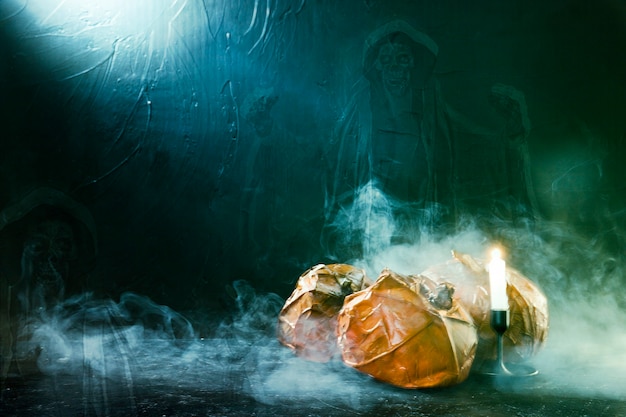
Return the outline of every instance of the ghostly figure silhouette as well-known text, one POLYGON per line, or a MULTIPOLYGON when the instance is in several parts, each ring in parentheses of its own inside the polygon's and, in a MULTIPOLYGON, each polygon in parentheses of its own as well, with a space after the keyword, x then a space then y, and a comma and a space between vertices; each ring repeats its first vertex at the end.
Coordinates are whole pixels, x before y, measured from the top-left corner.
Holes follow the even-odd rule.
MULTIPOLYGON (((424 112, 429 91, 428 86, 430 73, 424 71, 431 66, 433 50, 423 46, 418 48, 412 38, 402 32, 397 32, 378 41, 378 48, 370 53, 375 56, 368 75, 371 85, 372 96, 370 100, 372 116, 371 149, 371 175, 378 181, 385 192, 403 200, 414 201, 434 200, 434 179, 431 175, 435 162, 434 138, 428 130, 432 129, 432 122, 424 112)), ((446 146, 447 138, 442 135, 440 140, 446 146)))
POLYGON ((85 276, 94 266, 97 250, 97 237, 95 223, 89 212, 84 206, 58 190, 42 186, 32 191, 13 204, 3 208, 0 213, 0 375, 6 378, 13 357, 27 357, 31 352, 23 352, 23 347, 18 348, 21 336, 28 337, 29 323, 45 317, 51 309, 63 302, 66 295, 84 290, 85 276))
POLYGON ((245 119, 250 125, 254 133, 248 149, 248 156, 242 169, 244 173, 240 223, 240 236, 249 249, 257 252, 262 245, 268 245, 263 240, 271 236, 273 221, 276 210, 278 185, 275 175, 279 165, 276 157, 277 139, 281 134, 276 132, 281 129, 276 127, 271 112, 278 99, 272 88, 262 89, 257 87, 244 101, 241 111, 245 119))
POLYGON ((408 236, 418 231, 436 209, 452 199, 452 151, 447 117, 436 80, 432 75, 439 49, 431 38, 402 21, 394 21, 377 29, 366 39, 363 57, 363 77, 355 84, 356 88, 345 108, 328 151, 328 159, 332 166, 326 195, 324 240, 339 258, 349 259, 394 241, 406 241, 408 236))
POLYGON ((365 77, 369 83, 369 97, 363 95, 358 111, 361 124, 359 135, 359 155, 367 156, 365 160, 360 162, 358 181, 361 185, 373 181, 389 197, 406 202, 418 203, 423 206, 438 201, 445 190, 450 188, 450 178, 440 177, 436 173, 449 173, 449 164, 451 157, 450 139, 445 116, 438 113, 445 108, 439 101, 438 85, 432 75, 439 47, 427 35, 416 30, 403 21, 394 21, 376 30, 366 40, 363 62, 365 77), (363 107, 369 104, 369 109, 363 107))
POLYGON ((464 118, 446 104, 436 79, 433 75, 439 47, 428 35, 417 30, 404 21, 392 21, 371 33, 366 40, 363 55, 363 77, 355 84, 356 88, 345 108, 328 151, 332 172, 328 184, 325 210, 326 242, 339 247, 339 257, 349 257, 367 252, 368 241, 380 240, 381 224, 386 224, 384 242, 412 242, 424 231, 431 232, 444 224, 453 224, 459 207, 470 204, 475 195, 478 203, 488 207, 500 196, 511 195, 524 201, 528 177, 525 141, 529 127, 523 94, 511 87, 495 84, 490 95, 491 103, 504 115, 506 122, 502 131, 492 132, 464 118), (470 149, 478 156, 467 154, 470 149))
POLYGON ((30 312, 34 310, 45 309, 59 302, 64 298, 65 290, 65 280, 69 275, 70 263, 76 260, 77 252, 74 236, 71 226, 63 221, 55 219, 56 220, 44 220, 34 226, 27 236, 23 248, 21 260, 22 274, 17 296, 23 312, 30 312))

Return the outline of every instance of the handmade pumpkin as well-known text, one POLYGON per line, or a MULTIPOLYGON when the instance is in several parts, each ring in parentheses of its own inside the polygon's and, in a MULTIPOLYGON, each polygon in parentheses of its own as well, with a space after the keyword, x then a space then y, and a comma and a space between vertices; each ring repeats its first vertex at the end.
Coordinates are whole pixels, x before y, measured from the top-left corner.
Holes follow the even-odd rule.
MULTIPOLYGON (((445 263, 433 266, 422 272, 422 275, 434 281, 451 283, 456 289, 454 297, 470 314, 478 330, 479 340, 474 367, 479 368, 484 362, 497 359, 497 339, 490 322, 490 311, 489 276, 483 262, 466 254, 453 252, 453 259, 445 263)), ((538 353, 546 341, 549 327, 547 298, 535 283, 515 269, 506 266, 507 293, 509 300, 510 324, 503 336, 504 354, 506 362, 518 363, 529 359, 538 353)))
POLYGON ((294 350, 298 355, 306 359, 319 362, 329 361, 337 352, 336 331, 336 323, 337 315, 343 304, 345 296, 361 289, 367 284, 365 272, 358 268, 345 264, 320 264, 311 268, 301 275, 294 290, 285 303, 279 314, 278 321, 278 338, 280 342, 294 350))
POLYGON ((348 365, 381 381, 405 388, 443 387, 459 383, 467 378, 473 361, 477 342, 476 330, 469 315, 451 296, 454 290, 450 285, 439 285, 419 276, 404 276, 385 269, 373 285, 346 298, 338 317, 338 342, 343 361, 348 365))

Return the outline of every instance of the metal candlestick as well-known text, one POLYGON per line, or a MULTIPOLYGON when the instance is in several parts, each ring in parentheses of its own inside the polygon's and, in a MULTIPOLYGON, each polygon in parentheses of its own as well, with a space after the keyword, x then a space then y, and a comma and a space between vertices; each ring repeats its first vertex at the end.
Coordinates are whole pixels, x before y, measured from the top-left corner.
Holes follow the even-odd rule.
POLYGON ((491 310, 491 319, 490 323, 497 336, 497 361, 484 373, 488 375, 499 376, 509 376, 520 377, 533 376, 539 374, 538 370, 526 365, 515 364, 513 365, 506 365, 504 361, 504 355, 503 336, 509 325, 509 310, 491 310))

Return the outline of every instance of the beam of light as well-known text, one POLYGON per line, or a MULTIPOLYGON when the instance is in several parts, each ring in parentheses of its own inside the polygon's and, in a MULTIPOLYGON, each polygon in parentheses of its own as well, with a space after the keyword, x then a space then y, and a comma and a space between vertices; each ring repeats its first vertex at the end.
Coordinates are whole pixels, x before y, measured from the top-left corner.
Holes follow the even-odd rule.
POLYGON ((56 27, 63 31, 75 35, 96 28, 107 27, 128 35, 142 31, 154 24, 168 9, 184 6, 186 2, 182 2, 175 0, 156 0, 148 2, 142 1, 109 0, 105 1, 88 0, 84 1, 76 0, 59 0, 55 2, 43 1, 32 1, 27 4, 26 11, 32 16, 38 26, 52 28, 56 27), (77 32, 71 33, 72 29, 77 32))
MULTIPOLYGON (((204 13, 199 8, 205 6, 176 0, 132 1, 117 0, 99 1, 93 0, 21 1, 14 0, 2 4, 0 10, 0 21, 5 22, 11 35, 16 41, 19 63, 33 71, 36 78, 61 80, 73 78, 107 65, 123 47, 125 52, 136 51, 141 56, 156 53, 165 61, 168 50, 177 40, 191 38, 202 32, 201 28, 204 24, 204 13), (39 71, 35 68, 44 66, 39 71)), ((128 70, 133 70, 133 61, 126 62, 128 70)))
POLYGON ((26 0, 20 1, 8 1, 0 2, 0 24, 9 21, 22 13, 26 8, 27 4, 26 0))

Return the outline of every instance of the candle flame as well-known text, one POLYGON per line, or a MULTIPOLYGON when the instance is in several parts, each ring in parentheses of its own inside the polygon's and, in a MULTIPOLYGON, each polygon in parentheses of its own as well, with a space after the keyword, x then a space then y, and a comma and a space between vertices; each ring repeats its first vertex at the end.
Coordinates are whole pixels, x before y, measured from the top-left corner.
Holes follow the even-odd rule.
POLYGON ((492 310, 508 310, 508 297, 506 291, 507 286, 505 274, 506 274, 506 266, 505 261, 501 258, 502 254, 500 248, 494 248, 491 253, 491 261, 488 265, 488 269, 490 280, 491 304, 492 310))

